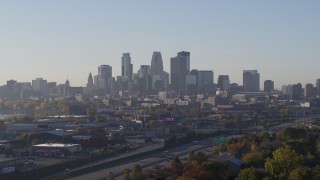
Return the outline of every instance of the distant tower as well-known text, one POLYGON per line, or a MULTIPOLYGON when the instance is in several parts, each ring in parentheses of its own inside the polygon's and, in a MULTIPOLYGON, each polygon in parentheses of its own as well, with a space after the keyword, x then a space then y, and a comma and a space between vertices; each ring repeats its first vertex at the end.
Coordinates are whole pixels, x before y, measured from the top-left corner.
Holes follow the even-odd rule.
POLYGON ((70 83, 68 79, 65 81, 65 85, 68 87, 70 87, 70 83))
POLYGON ((162 57, 160 52, 153 52, 151 63, 151 74, 154 75, 161 75, 163 72, 163 64, 162 57))
POLYGON ((187 52, 183 51, 178 53, 176 57, 172 57, 170 61, 170 67, 171 83, 172 89, 177 92, 184 91, 186 90, 186 77, 190 71, 190 52, 187 52))
POLYGON ((243 85, 244 91, 251 92, 257 92, 259 91, 260 83, 260 75, 257 70, 244 70, 243 73, 243 85))
POLYGON ((48 87, 47 80, 45 80, 41 78, 37 78, 34 80, 32 80, 32 89, 33 91, 37 91, 41 92, 41 95, 46 97, 48 94, 48 87))
POLYGON ((88 88, 93 88, 94 86, 93 78, 91 73, 90 73, 88 78, 87 85, 88 88))
POLYGON ((264 92, 269 92, 274 91, 274 81, 270 80, 265 80, 264 83, 264 92))
POLYGON ((312 85, 314 84, 309 83, 311 84, 307 84, 305 85, 304 94, 305 98, 311 98, 316 96, 316 88, 312 85))
POLYGON ((151 84, 151 69, 149 65, 142 65, 141 64, 140 69, 138 72, 138 88, 140 92, 145 93, 151 90, 152 85, 151 84))
POLYGON ((230 84, 229 76, 227 75, 220 75, 219 74, 218 79, 217 85, 221 92, 222 91, 223 91, 229 88, 230 84))
POLYGON ((202 92, 208 93, 213 91, 213 84, 214 72, 210 70, 205 70, 207 71, 201 70, 198 71, 197 83, 198 89, 199 89, 201 93, 202 92))
POLYGON ((97 88, 101 90, 105 90, 105 93, 110 93, 112 90, 112 85, 113 81, 112 74, 112 67, 108 65, 102 65, 98 67, 97 85, 97 88))
POLYGON ((122 71, 122 76, 124 76, 128 78, 128 80, 132 80, 133 78, 133 65, 131 64, 131 60, 130 53, 123 53, 122 60, 122 66, 121 73, 122 71))
POLYGON ((317 79, 316 82, 317 95, 320 96, 320 79, 317 79))

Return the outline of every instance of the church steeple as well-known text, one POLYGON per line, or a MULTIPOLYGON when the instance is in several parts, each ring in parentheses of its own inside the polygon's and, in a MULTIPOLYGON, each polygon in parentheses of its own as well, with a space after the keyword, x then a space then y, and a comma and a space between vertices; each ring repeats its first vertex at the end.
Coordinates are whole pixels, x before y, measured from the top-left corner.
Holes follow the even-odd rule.
POLYGON ((93 82, 93 78, 91 73, 90 71, 87 83, 87 87, 93 87, 94 86, 93 82))
POLYGON ((65 83, 67 87, 70 87, 70 83, 68 79, 67 79, 65 83))

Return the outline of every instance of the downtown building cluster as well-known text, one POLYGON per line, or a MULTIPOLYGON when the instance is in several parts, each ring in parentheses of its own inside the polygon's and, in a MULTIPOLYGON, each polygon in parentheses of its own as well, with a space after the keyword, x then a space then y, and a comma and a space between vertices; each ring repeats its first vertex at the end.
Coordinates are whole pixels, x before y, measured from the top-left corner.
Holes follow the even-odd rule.
MULTIPOLYGON (((263 85, 263 90, 260 89, 260 75, 258 70, 243 70, 243 84, 231 83, 228 75, 219 75, 217 79, 217 83, 214 82, 214 70, 203 70, 191 69, 190 64, 190 52, 181 51, 174 57, 170 58, 170 73, 164 71, 162 57, 160 52, 153 52, 150 65, 141 65, 136 74, 133 70, 133 65, 130 53, 123 53, 121 60, 121 75, 113 77, 112 72, 112 66, 108 65, 100 65, 98 68, 98 74, 93 76, 90 72, 85 87, 72 87, 68 79, 64 84, 58 84, 55 82, 49 82, 41 78, 37 78, 31 82, 18 82, 14 80, 9 80, 6 85, 0 87, 0 99, 16 100, 32 98, 63 98, 72 96, 89 97, 95 96, 106 97, 145 97, 150 95, 161 96, 162 98, 171 97, 180 97, 199 94, 216 95, 225 97, 229 97, 239 92, 256 93, 262 92, 271 93, 275 92, 273 80, 265 80, 263 85)), ((320 80, 319 78, 314 86, 311 82, 304 87, 300 83, 289 85, 283 85, 282 90, 280 93, 290 99, 312 98, 320 95, 320 80)))

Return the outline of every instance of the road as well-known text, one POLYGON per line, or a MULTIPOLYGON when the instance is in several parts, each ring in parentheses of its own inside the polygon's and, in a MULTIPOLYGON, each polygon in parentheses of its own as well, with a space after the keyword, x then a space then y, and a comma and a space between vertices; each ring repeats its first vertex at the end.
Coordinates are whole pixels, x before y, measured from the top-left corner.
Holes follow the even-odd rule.
MULTIPOLYGON (((136 155, 147 151, 150 151, 161 148, 165 145, 162 143, 157 143, 159 144, 155 144, 147 146, 137 149, 137 150, 122 154, 118 156, 113 157, 99 161, 94 162, 77 168, 73 169, 67 173, 70 173, 83 170, 84 169, 90 168, 90 167, 98 165, 103 164, 114 161, 120 159, 136 155)), ((48 180, 53 178, 56 177, 64 175, 64 172, 59 172, 47 177, 41 179, 44 180, 48 180)))
POLYGON ((174 156, 180 156, 185 155, 192 151, 195 151, 203 149, 210 147, 212 148, 213 145, 211 139, 207 139, 207 140, 200 141, 196 143, 189 144, 177 147, 169 150, 169 156, 165 156, 161 153, 155 153, 145 157, 141 157, 129 162, 109 168, 97 171, 83 175, 71 178, 69 179, 74 180, 85 180, 89 179, 98 180, 105 179, 108 173, 109 172, 113 172, 114 175, 116 179, 120 179, 122 175, 124 169, 129 168, 127 169, 132 169, 134 165, 138 164, 144 169, 152 168, 153 166, 158 165, 168 165, 170 160, 174 156))

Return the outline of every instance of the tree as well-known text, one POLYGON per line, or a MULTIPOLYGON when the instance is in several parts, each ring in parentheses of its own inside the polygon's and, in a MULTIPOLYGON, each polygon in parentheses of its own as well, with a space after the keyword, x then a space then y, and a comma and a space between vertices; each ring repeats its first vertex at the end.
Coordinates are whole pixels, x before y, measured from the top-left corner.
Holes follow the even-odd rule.
POLYGON ((292 180, 310 179, 311 179, 312 175, 312 171, 306 167, 305 167, 299 166, 301 167, 298 167, 292 170, 290 173, 289 179, 292 180))
POLYGON ((189 180, 206 179, 210 179, 210 178, 212 175, 213 174, 205 170, 203 166, 196 161, 195 160, 191 162, 189 162, 184 166, 183 175, 176 179, 180 180, 184 180, 188 179, 189 180))
POLYGON ((178 176, 180 176, 183 172, 183 166, 178 156, 174 156, 174 157, 171 162, 171 169, 172 173, 170 173, 178 176))
POLYGON ((227 173, 228 165, 225 163, 213 161, 207 161, 202 164, 202 165, 206 171, 211 172, 212 179, 227 179, 227 173))
POLYGON ((141 166, 137 164, 135 165, 134 166, 130 176, 132 180, 140 180, 144 179, 144 175, 143 175, 141 166))
POLYGON ((256 167, 264 160, 261 160, 261 158, 260 153, 256 151, 251 151, 253 152, 250 152, 244 155, 242 158, 243 163, 248 167, 256 167))
POLYGON ((87 108, 86 112, 87 114, 88 115, 92 117, 95 117, 96 113, 97 115, 97 110, 94 108, 87 108))
POLYGON ((290 171, 296 168, 304 162, 303 158, 293 151, 289 149, 281 147, 276 150, 272 153, 273 157, 272 158, 268 158, 265 163, 265 168, 270 175, 274 178, 279 179, 284 179, 289 176, 290 171))
POLYGON ((189 163, 195 160, 195 156, 194 151, 190 152, 188 154, 188 161, 189 163))
POLYGON ((122 180, 131 180, 130 175, 130 170, 126 168, 127 169, 124 169, 123 173, 122 180))
POLYGON ((265 170, 261 169, 253 168, 244 168, 246 169, 242 169, 238 175, 237 180, 258 180, 262 179, 267 176, 267 172, 266 174, 265 170))
POLYGON ((194 159, 195 157, 195 160, 199 162, 201 164, 206 161, 207 161, 208 157, 206 154, 200 151, 196 153, 194 159))
POLYGON ((280 130, 277 134, 277 138, 284 141, 292 140, 296 140, 305 139, 306 137, 306 133, 305 129, 301 128, 293 127, 289 127, 287 128, 286 128, 282 130, 280 130))
POLYGON ((88 133, 88 130, 87 129, 82 127, 79 127, 75 129, 73 133, 75 135, 84 135, 88 133))
POLYGON ((113 173, 114 172, 108 172, 107 176, 107 180, 114 180, 115 179, 113 173))

